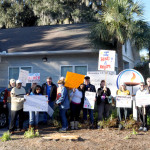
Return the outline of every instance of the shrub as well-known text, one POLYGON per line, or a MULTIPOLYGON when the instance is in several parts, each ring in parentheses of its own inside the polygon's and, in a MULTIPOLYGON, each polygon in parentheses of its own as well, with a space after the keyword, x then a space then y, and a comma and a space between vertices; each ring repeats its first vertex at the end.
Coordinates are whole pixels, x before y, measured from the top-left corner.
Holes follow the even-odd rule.
POLYGON ((2 143, 3 142, 11 140, 10 134, 11 135, 9 131, 6 132, 4 132, 2 137, 1 138, 2 143))
POLYGON ((24 133, 24 137, 26 138, 30 138, 39 137, 40 136, 38 131, 37 130, 34 134, 34 129, 32 128, 30 129, 24 133))

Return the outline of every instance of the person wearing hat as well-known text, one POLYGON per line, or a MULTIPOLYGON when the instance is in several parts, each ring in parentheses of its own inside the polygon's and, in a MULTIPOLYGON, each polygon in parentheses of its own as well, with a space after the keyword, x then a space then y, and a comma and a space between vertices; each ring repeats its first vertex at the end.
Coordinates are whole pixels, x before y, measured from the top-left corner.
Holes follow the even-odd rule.
POLYGON ((8 86, 9 87, 5 89, 4 94, 4 99, 3 100, 4 104, 4 108, 6 108, 7 106, 8 112, 8 128, 10 124, 11 114, 11 100, 10 93, 13 87, 15 87, 16 83, 15 79, 10 79, 8 86))
MULTIPOLYGON (((86 124, 87 122, 87 113, 89 113, 90 119, 90 124, 91 122, 90 128, 93 128, 94 120, 93 113, 93 109, 89 109, 83 108, 83 119, 86 124)), ((90 78, 91 77, 87 76, 83 79, 86 79, 84 80, 85 88, 85 93, 87 91, 92 92, 96 92, 95 86, 90 83, 90 78)))
POLYGON ((19 130, 21 131, 23 128, 23 106, 24 100, 25 102, 24 96, 26 93, 25 89, 22 86, 22 82, 21 80, 17 80, 16 83, 16 87, 14 87, 11 91, 11 120, 9 130, 11 134, 13 134, 15 129, 15 125, 17 117, 18 115, 19 117, 19 130))
MULTIPOLYGON (((119 129, 121 130, 123 127, 121 123, 120 125, 120 120, 121 122, 123 118, 121 117, 124 116, 126 121, 128 115, 129 109, 130 108, 123 108, 117 107, 117 113, 119 124, 119 129)), ((119 91, 118 89, 116 94, 119 95, 123 96, 128 95, 130 95, 130 91, 126 89, 126 84, 123 82, 122 82, 119 87, 119 91)))
MULTIPOLYGON (((149 107, 143 106, 139 106, 137 107, 138 113, 138 117, 140 121, 141 125, 140 126, 139 131, 145 131, 146 133, 147 129, 147 108, 149 107)), ((144 82, 141 82, 140 84, 140 88, 136 93, 136 97, 143 95, 145 95, 147 92, 146 88, 145 90, 145 86, 144 82)))
MULTIPOLYGON (((52 77, 47 77, 46 81, 47 82, 43 84, 42 87, 42 94, 44 95, 48 95, 48 100, 49 102, 48 103, 51 108, 54 109, 54 101, 56 100, 57 94, 57 87, 52 81, 52 77)), ((49 123, 48 122, 48 116, 46 112, 44 114, 44 118, 43 123, 45 124, 49 123)), ((50 117, 51 120, 49 121, 51 124, 52 119, 54 118, 50 117)))
POLYGON ((61 89, 61 93, 57 100, 56 99, 56 104, 59 105, 59 112, 62 124, 62 128, 58 130, 61 132, 65 132, 67 130, 68 126, 67 116, 66 115, 67 111, 70 107, 70 102, 68 96, 67 88, 65 87, 64 86, 64 81, 60 80, 58 80, 58 87, 62 88, 61 89))

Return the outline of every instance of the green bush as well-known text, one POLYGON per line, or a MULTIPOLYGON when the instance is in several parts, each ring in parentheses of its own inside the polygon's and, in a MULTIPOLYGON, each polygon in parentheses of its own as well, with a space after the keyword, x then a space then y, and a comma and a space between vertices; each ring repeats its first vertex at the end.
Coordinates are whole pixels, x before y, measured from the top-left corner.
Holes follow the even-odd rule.
POLYGON ((11 135, 9 131, 6 132, 4 132, 2 137, 1 138, 2 143, 3 142, 11 140, 10 134, 11 135))
POLYGON ((30 129, 24 133, 24 137, 26 138, 30 138, 39 137, 40 136, 38 131, 37 130, 34 134, 34 128, 32 128, 30 129))

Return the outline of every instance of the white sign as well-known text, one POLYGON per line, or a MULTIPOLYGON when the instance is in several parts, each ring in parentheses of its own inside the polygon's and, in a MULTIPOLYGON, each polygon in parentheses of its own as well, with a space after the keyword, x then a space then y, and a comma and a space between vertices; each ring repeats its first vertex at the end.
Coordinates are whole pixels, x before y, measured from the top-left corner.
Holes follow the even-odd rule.
POLYGON ((116 107, 130 108, 132 108, 132 96, 130 95, 126 95, 128 96, 116 96, 116 107))
POLYGON ((85 94, 84 104, 84 108, 90 109, 94 109, 95 103, 95 99, 96 93, 94 92, 90 92, 86 91, 85 94))
POLYGON ((99 53, 98 68, 98 70, 103 70, 114 71, 115 67, 115 51, 109 50, 100 50, 99 53))
POLYGON ((144 95, 140 95, 136 96, 136 106, 140 107, 143 106, 150 105, 150 94, 142 94, 144 95))
POLYGON ((26 86, 27 81, 29 73, 30 72, 22 69, 20 69, 19 78, 17 78, 23 82, 22 85, 22 86, 26 86))
POLYGON ((26 100, 24 103, 24 111, 35 111, 44 112, 48 112, 48 97, 44 95, 28 95, 30 96, 25 95, 24 97, 26 100))
POLYGON ((28 83, 40 83, 40 73, 29 73, 28 78, 28 83))
MULTIPOLYGON (((102 74, 100 70, 99 74, 96 70, 95 72, 87 72, 87 74, 90 78, 90 80, 91 84, 95 85, 96 89, 100 88, 100 84, 101 80, 105 80, 105 74, 102 74)), ((117 75, 114 75, 114 72, 113 75, 109 75, 112 73, 107 72, 110 73, 106 75, 106 84, 109 89, 110 89, 111 93, 111 95, 115 97, 116 95, 116 91, 118 90, 116 84, 117 75)))
POLYGON ((53 115, 54 111, 48 104, 48 112, 47 112, 50 117, 53 115))

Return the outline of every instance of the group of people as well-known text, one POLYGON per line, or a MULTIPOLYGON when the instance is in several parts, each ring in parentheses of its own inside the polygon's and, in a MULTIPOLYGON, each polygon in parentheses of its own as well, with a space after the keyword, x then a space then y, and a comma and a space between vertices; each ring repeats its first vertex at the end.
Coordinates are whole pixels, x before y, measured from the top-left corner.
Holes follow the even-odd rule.
MULTIPOLYGON (((97 104, 98 116, 98 122, 108 118, 110 111, 112 102, 112 98, 110 89, 106 85, 105 80, 101 80, 100 87, 96 92, 95 86, 90 83, 90 77, 85 75, 84 82, 78 88, 70 89, 65 87, 65 78, 61 77, 57 82, 58 86, 53 83, 51 77, 47 77, 46 82, 41 86, 36 83, 33 83, 28 93, 22 86, 22 81, 20 80, 15 81, 14 79, 10 79, 9 86, 5 91, 4 100, 4 107, 8 107, 9 131, 13 134, 16 127, 16 120, 18 120, 18 130, 23 131, 23 105, 26 100, 23 95, 48 95, 48 104, 54 111, 54 106, 57 105, 59 106, 59 114, 61 119, 62 127, 58 130, 63 132, 67 130, 70 124, 70 129, 74 130, 78 128, 79 119, 81 110, 83 111, 83 122, 87 124, 87 114, 89 114, 90 122, 90 128, 94 129, 94 115, 93 117, 94 109, 88 109, 83 107, 84 104, 85 94, 86 91, 97 93, 94 100, 97 104), (68 124, 67 112, 70 108, 70 122, 68 124)), ((147 106, 143 106, 138 108, 138 112, 139 118, 141 122, 141 126, 139 130, 147 131, 147 115, 145 112, 149 111, 147 106)), ((38 129, 39 117, 39 112, 31 111, 29 113, 29 129, 33 128, 36 130, 38 129)), ((123 120, 121 119, 126 119, 130 111, 129 108, 117 108, 117 112, 120 130, 123 126, 119 123, 123 120)), ((150 77, 147 80, 147 85, 145 88, 144 82, 140 83, 140 88, 136 94, 150 94, 150 77)), ((130 95, 130 92, 126 88, 126 84, 121 82, 120 87, 117 91, 116 95, 130 95)), ((49 117, 47 113, 48 112, 44 112, 43 117, 43 123, 46 124, 49 120, 53 120, 53 116, 49 117)), ((98 129, 103 127, 98 124, 97 127, 98 129)))

